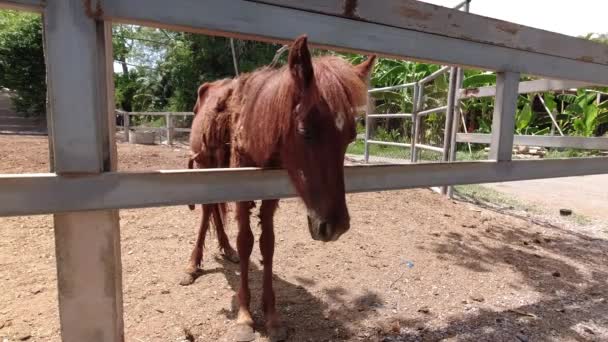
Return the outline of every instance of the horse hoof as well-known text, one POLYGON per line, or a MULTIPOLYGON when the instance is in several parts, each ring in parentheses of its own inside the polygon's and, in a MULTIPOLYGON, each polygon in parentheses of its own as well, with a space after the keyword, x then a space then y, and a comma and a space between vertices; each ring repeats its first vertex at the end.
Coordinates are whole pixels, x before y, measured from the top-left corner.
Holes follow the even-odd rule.
POLYGON ((276 342, 287 341, 288 336, 288 332, 286 328, 282 326, 276 326, 268 329, 268 337, 270 342, 276 342))
POLYGON ((182 286, 187 286, 193 284, 195 280, 195 276, 193 274, 189 273, 188 273, 183 276, 179 283, 182 286))
POLYGON ((236 251, 232 250, 227 250, 229 251, 225 251, 222 253, 221 254, 224 259, 230 262, 237 264, 240 262, 240 259, 236 251))
POLYGON ((242 324, 238 324, 235 326, 234 335, 234 341, 237 342, 250 342, 255 340, 256 339, 256 335, 253 328, 250 325, 241 323, 242 324))

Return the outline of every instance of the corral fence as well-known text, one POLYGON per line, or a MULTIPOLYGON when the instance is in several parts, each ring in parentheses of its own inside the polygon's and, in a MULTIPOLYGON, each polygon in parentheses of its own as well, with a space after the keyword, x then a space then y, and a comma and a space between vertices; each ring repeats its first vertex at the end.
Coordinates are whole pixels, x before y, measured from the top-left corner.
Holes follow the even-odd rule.
MULTIPOLYGON (((364 153, 363 158, 365 163, 369 163, 370 155, 370 144, 410 148, 410 162, 416 164, 419 160, 419 150, 423 149, 441 154, 444 162, 456 162, 457 143, 475 144, 491 144, 491 134, 468 133, 463 113, 459 109, 459 101, 471 98, 496 97, 496 86, 489 86, 474 88, 462 89, 463 77, 463 68, 443 66, 432 74, 415 82, 380 88, 375 88, 368 90, 368 101, 373 104, 374 94, 401 89, 412 89, 412 113, 390 113, 378 114, 373 112, 374 105, 369 105, 365 115, 364 153), (400 118, 412 120, 410 143, 404 143, 369 139, 373 120, 379 118, 400 118), (419 143, 421 121, 426 116, 434 113, 445 113, 445 120, 443 146, 433 146, 419 143), (423 106, 424 102, 424 86, 447 72, 450 76, 448 84, 447 99, 447 105, 424 110, 423 106), (461 122, 464 133, 458 133, 461 122)), ((521 146, 530 146, 595 150, 608 150, 608 138, 594 137, 578 137, 564 136, 557 122, 557 115, 549 110, 541 96, 539 98, 552 122, 551 136, 531 135, 514 135, 514 144, 521 146), (556 129, 560 136, 553 136, 556 129)), ((548 79, 520 82, 518 89, 518 94, 542 93, 549 91, 569 90, 589 87, 595 85, 590 83, 577 81, 564 81, 548 79)), ((465 0, 452 8, 469 12, 471 0, 465 0)), ((440 188, 432 188, 448 195, 451 199, 453 195, 453 186, 445 186, 440 188)), ((601 93, 595 90, 586 91, 601 93)))
MULTIPOLYGON (((123 130, 125 141, 129 142, 129 131, 132 130, 152 130, 164 133, 167 145, 172 145, 173 143, 176 132, 190 132, 191 128, 175 127, 175 117, 185 117, 194 116, 194 112, 129 112, 118 110, 116 110, 116 115, 122 118, 121 119, 122 125, 116 125, 117 130, 123 130), (165 127, 151 127, 146 125, 142 126, 133 126, 130 124, 131 120, 130 119, 135 116, 165 117, 165 127)), ((162 139, 162 134, 159 134, 160 139, 162 139)))
POLYGON ((608 85, 608 47, 592 42, 410 0, 375 0, 310 2, 287 0, 246 1, 242 0, 86 0, 0 0, 0 6, 42 12, 44 21, 44 40, 48 87, 49 139, 52 162, 52 172, 40 174, 0 175, 0 216, 54 213, 59 308, 62 340, 67 341, 124 341, 124 336, 119 218, 117 209, 292 197, 295 193, 284 171, 251 168, 136 172, 116 172, 115 116, 113 91, 112 22, 132 23, 192 32, 287 43, 300 34, 307 33, 311 42, 319 47, 353 52, 374 53, 394 58, 407 58, 454 66, 463 66, 497 71, 496 102, 494 108, 488 161, 397 165, 361 165, 345 167, 345 183, 347 192, 358 192, 608 173, 608 157, 547 160, 511 160, 514 137, 513 129, 520 74, 528 74, 553 79, 580 81, 596 85, 608 85))

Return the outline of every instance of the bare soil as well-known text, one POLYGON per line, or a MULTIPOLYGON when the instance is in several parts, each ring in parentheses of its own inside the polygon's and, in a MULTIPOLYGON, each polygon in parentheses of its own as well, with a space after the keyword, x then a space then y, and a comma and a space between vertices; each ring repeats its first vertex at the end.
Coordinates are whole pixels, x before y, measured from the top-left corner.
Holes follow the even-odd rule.
MULTIPOLYGON (((336 243, 320 243, 310 239, 302 205, 295 199, 282 201, 276 219, 275 287, 279 309, 289 329, 290 341, 608 341, 608 239, 572 226, 551 224, 500 213, 461 202, 448 200, 427 189, 348 195, 348 201, 352 219, 352 229, 336 243)), ((239 267, 217 258, 217 243, 214 236, 208 237, 204 261, 205 273, 187 288, 178 285, 195 237, 200 214, 180 206, 121 211, 123 279, 126 341, 224 341, 234 326, 239 267)), ((0 217, 0 340, 60 341, 59 329, 52 216, 0 217)), ((48 168, 47 142, 43 137, 13 136, 0 136, 0 173, 45 172, 48 168)), ((136 146, 120 143, 119 148, 120 168, 124 170, 183 168, 188 150, 182 147, 136 146)), ((253 310, 261 332, 258 340, 265 341, 260 302, 261 275, 260 254, 256 247, 252 259, 253 310)), ((232 221, 228 230, 232 242, 237 230, 232 221)), ((256 239, 260 231, 254 219, 256 239)))

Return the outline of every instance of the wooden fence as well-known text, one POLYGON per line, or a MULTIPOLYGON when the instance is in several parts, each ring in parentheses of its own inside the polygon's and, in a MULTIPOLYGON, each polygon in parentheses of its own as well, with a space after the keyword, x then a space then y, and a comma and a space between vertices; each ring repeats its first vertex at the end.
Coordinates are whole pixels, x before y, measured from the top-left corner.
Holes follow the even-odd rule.
POLYGON ((115 124, 111 32, 111 22, 132 23, 192 32, 286 43, 304 32, 316 46, 345 51, 379 54, 383 56, 429 61, 439 64, 497 70, 496 104, 493 116, 490 160, 479 162, 346 167, 346 189, 351 192, 369 191, 608 173, 608 158, 590 158, 570 160, 511 161, 515 107, 520 73, 608 86, 608 47, 592 42, 410 0, 370 0, 348 1, 337 0, 319 1, 268 0, 262 1, 228 0, 90 0, 0 0, 0 6, 43 12, 49 100, 49 127, 53 171, 43 174, 0 175, 0 216, 54 213, 59 307, 62 339, 66 341, 124 341, 119 219, 117 209, 194 203, 290 197, 294 192, 283 170, 223 169, 144 172, 116 172, 115 124))
POLYGON ((129 142, 129 130, 136 130, 140 129, 145 130, 165 131, 167 145, 172 145, 175 132, 190 132, 191 128, 185 128, 175 127, 174 117, 179 116, 194 116, 194 112, 129 112, 116 110, 116 115, 122 116, 123 125, 116 128, 122 128, 125 141, 129 142), (158 116, 165 117, 165 127, 134 126, 130 126, 130 118, 134 116, 158 116))

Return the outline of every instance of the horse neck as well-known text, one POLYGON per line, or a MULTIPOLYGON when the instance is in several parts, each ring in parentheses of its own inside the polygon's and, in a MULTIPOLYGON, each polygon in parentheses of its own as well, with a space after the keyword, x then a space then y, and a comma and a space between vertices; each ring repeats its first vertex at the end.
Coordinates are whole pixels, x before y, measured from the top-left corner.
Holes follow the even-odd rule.
POLYGON ((280 166, 280 147, 289 134, 291 127, 292 104, 293 98, 292 86, 285 69, 272 70, 267 68, 247 75, 242 75, 239 80, 239 86, 235 96, 239 109, 235 119, 235 133, 234 144, 237 149, 249 157, 255 166, 280 166))

